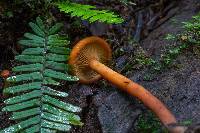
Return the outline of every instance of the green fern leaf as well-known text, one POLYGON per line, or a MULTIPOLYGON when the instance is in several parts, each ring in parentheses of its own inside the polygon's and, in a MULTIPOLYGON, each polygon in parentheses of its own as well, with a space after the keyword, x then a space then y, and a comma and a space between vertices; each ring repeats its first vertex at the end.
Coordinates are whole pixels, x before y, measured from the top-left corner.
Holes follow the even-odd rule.
POLYGON ((43 65, 38 63, 34 64, 24 65, 14 67, 13 69, 12 67, 12 71, 17 72, 23 72, 30 71, 28 72, 35 71, 41 71, 43 67, 43 65))
POLYGON ((52 46, 51 47, 47 47, 47 51, 48 50, 53 53, 67 55, 69 55, 71 50, 69 48, 61 47, 57 47, 53 46, 55 47, 52 46))
POLYGON ((68 94, 64 92, 57 91, 50 88, 50 87, 45 86, 41 89, 44 89, 41 91, 45 94, 53 96, 66 97, 68 96, 68 94))
POLYGON ((37 17, 36 20, 36 22, 39 27, 42 31, 46 31, 45 25, 44 24, 41 18, 39 17, 37 17))
POLYGON ((42 76, 41 73, 37 72, 32 72, 34 73, 24 74, 13 76, 12 76, 8 78, 7 79, 8 82, 15 82, 26 81, 41 80, 42 80, 42 76))
POLYGON ((49 120, 50 121, 59 122, 57 123, 64 122, 66 124, 67 124, 82 125, 82 123, 80 123, 80 121, 73 120, 68 118, 69 117, 61 116, 63 117, 59 116, 49 113, 45 113, 43 117, 43 118, 49 120))
POLYGON ((52 79, 53 78, 48 77, 44 77, 43 84, 46 85, 58 85, 56 86, 60 85, 60 82, 57 81, 52 79))
POLYGON ((22 53, 22 55, 42 55, 44 52, 44 48, 36 47, 38 48, 29 48, 25 49, 22 53))
POLYGON ((21 55, 16 56, 15 59, 26 64, 17 66, 12 69, 17 75, 6 78, 8 82, 13 82, 10 87, 8 87, 3 90, 4 94, 14 94, 11 97, 4 101, 6 105, 1 111, 13 112, 10 118, 12 120, 17 120, 18 123, 0 131, 0 132, 5 133, 11 132, 15 133, 19 132, 36 133, 38 132, 43 133, 49 132, 53 133, 59 131, 68 131, 71 129, 71 125, 77 125, 81 126, 84 124, 80 121, 80 117, 74 113, 82 111, 80 108, 71 104, 60 101, 57 97, 65 98, 69 95, 65 92, 58 91, 49 87, 60 85, 60 80, 71 81, 77 81, 78 78, 67 74, 68 69, 69 71, 69 66, 66 62, 70 53, 70 49, 66 48, 69 43, 67 37, 60 36, 58 33, 62 25, 59 23, 47 29, 48 26, 44 25, 43 21, 38 17, 36 19, 36 23, 31 22, 29 24, 32 29, 34 33, 25 33, 24 35, 25 39, 19 41, 20 44, 29 47, 23 51, 21 55))
POLYGON ((45 37, 45 32, 43 31, 42 30, 38 25, 32 22, 30 22, 29 25, 36 34, 42 37, 45 37))
POLYGON ((84 123, 80 122, 80 117, 79 116, 72 113, 70 113, 66 111, 60 109, 56 109, 56 108, 50 105, 45 104, 43 107, 43 111, 44 110, 50 113, 54 114, 58 116, 61 116, 66 117, 71 124, 76 125, 82 126, 83 124, 84 123))
MULTIPOLYGON (((19 56, 15 56, 15 60, 22 61, 20 62, 34 63, 42 63, 44 61, 44 57, 42 56, 28 55, 17 55, 19 56)), ((64 58, 63 56, 62 59, 64 58)))
POLYGON ((53 34, 55 35, 50 35, 48 36, 48 40, 51 41, 56 40, 54 41, 59 40, 64 40, 69 41, 67 36, 61 36, 58 34, 53 34))
POLYGON ((49 35, 51 35, 55 34, 59 31, 60 31, 63 26, 63 24, 61 23, 57 23, 49 29, 49 35))
POLYGON ((40 104, 40 99, 38 98, 39 99, 35 99, 20 103, 12 105, 9 105, 3 108, 2 111, 7 111, 12 112, 10 111, 14 112, 12 111, 18 111, 23 109, 28 108, 35 106, 39 106, 41 103, 40 104))
POLYGON ((67 103, 62 102, 58 100, 47 95, 45 95, 42 97, 42 101, 46 103, 48 103, 55 106, 67 111, 74 112, 80 112, 81 110, 81 108, 77 107, 67 103))
POLYGON ((14 104, 29 100, 35 98, 41 97, 42 94, 40 90, 35 90, 33 91, 25 94, 21 94, 23 95, 13 97, 6 100, 3 102, 6 103, 7 105, 11 104, 14 104))
POLYGON ((45 39, 39 36, 35 35, 31 33, 25 33, 24 36, 25 37, 28 39, 30 39, 38 42, 39 43, 44 43, 45 39))
POLYGON ((51 129, 45 128, 41 128, 41 133, 56 133, 58 131, 51 129))
POLYGON ((44 72, 44 74, 45 76, 58 79, 70 81, 78 81, 79 79, 77 77, 64 74, 65 73, 57 72, 55 71, 50 69, 46 69, 44 72))
POLYGON ((14 132, 19 132, 19 131, 28 127, 32 125, 37 124, 40 122, 41 118, 39 116, 35 116, 35 117, 29 119, 21 122, 17 124, 5 129, 0 132, 5 133, 14 133, 12 132, 16 133, 14 132))
POLYGON ((61 55, 49 53, 49 55, 48 53, 46 57, 47 59, 47 60, 51 61, 64 62, 68 60, 68 55, 61 55))
MULTIPOLYGON (((80 120, 80 117, 79 116, 74 114, 75 113, 69 113, 68 111, 61 109, 56 109, 58 108, 51 106, 53 105, 48 104, 44 104, 42 108, 42 110, 43 110, 56 115, 59 116, 64 116, 68 118, 69 120, 73 120, 71 119, 76 120, 80 120)), ((80 111, 80 108, 79 109, 80 111)))
MULTIPOLYGON (((40 131, 40 125, 38 123, 37 125, 33 125, 33 126, 24 130, 25 132, 26 133, 36 133, 40 131)), ((55 132, 51 132, 51 130, 47 131, 49 132, 41 130, 41 133, 56 133, 56 130, 55 132)))
POLYGON ((42 127, 47 128, 54 129, 62 131, 68 131, 72 128, 71 127, 70 125, 62 124, 54 122, 51 122, 46 120, 42 120, 42 127))
POLYGON ((56 70, 67 71, 69 70, 69 65, 68 65, 64 63, 60 63, 52 61, 47 61, 46 63, 46 67, 56 70))
POLYGON ((15 112, 14 111, 11 117, 11 120, 17 120, 26 118, 32 116, 39 115, 40 113, 40 108, 38 107, 35 108, 23 111, 15 112))
POLYGON ((69 2, 56 2, 57 7, 58 5, 59 10, 64 12, 67 13, 71 13, 71 16, 76 16, 80 17, 85 20, 89 20, 89 22, 93 22, 97 21, 104 22, 112 24, 115 24, 122 23, 124 20, 117 15, 114 14, 114 13, 107 10, 96 10, 96 7, 88 5, 83 5, 75 3, 69 2))
POLYGON ((17 42, 21 45, 32 47, 43 47, 43 43, 39 42, 41 41, 38 42, 38 40, 21 40, 17 42))
POLYGON ((42 118, 43 118, 47 120, 56 122, 61 123, 70 124, 67 118, 65 117, 61 117, 50 113, 46 113, 46 112, 42 114, 42 118))
POLYGON ((3 92, 5 94, 13 94, 20 93, 26 91, 28 91, 36 89, 40 89, 41 88, 41 84, 43 83, 40 82, 34 82, 25 84, 21 85, 18 85, 10 87, 4 89, 3 92))
POLYGON ((66 47, 69 43, 69 41, 65 40, 49 40, 48 43, 49 46, 57 46, 66 47))

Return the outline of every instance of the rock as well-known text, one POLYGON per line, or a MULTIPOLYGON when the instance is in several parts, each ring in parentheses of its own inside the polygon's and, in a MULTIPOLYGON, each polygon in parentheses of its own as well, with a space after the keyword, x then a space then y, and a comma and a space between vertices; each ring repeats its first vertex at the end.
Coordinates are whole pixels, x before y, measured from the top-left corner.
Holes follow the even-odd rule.
POLYGON ((102 132, 105 133, 128 133, 131 129, 135 121, 141 112, 141 110, 137 108, 133 102, 131 102, 131 100, 122 95, 117 92, 115 92, 113 93, 105 99, 105 103, 98 109, 98 117, 102 128, 102 132))
POLYGON ((132 73, 132 75, 129 79, 133 81, 134 82, 139 82, 140 81, 143 74, 141 73, 143 72, 134 71, 136 72, 132 73))
POLYGON ((107 97, 111 94, 109 92, 101 91, 99 91, 99 93, 93 97, 93 103, 96 104, 94 105, 98 107, 103 105, 106 100, 106 96, 107 97))
POLYGON ((83 127, 78 130, 80 131, 75 132, 75 133, 79 132, 77 133, 102 133, 101 130, 101 126, 98 120, 97 112, 97 108, 92 104, 90 104, 87 108, 87 109, 85 108, 83 112, 83 116, 82 117, 84 118, 83 123, 84 121, 84 125, 83 127))
POLYGON ((130 57, 130 55, 134 55, 134 48, 135 48, 134 44, 131 43, 133 43, 132 40, 129 40, 126 46, 125 44, 123 47, 123 49, 130 57))
POLYGON ((80 107, 83 108, 88 106, 87 97, 93 95, 93 91, 92 91, 91 87, 84 85, 78 84, 74 84, 76 85, 72 85, 70 88, 70 91, 67 93, 69 94, 68 99, 69 101, 76 104, 80 107))
POLYGON ((176 117, 179 122, 183 122, 187 120, 191 121, 195 123, 198 123, 200 119, 200 111, 199 113, 200 107, 200 68, 200 59, 196 58, 191 54, 186 54, 188 55, 180 55, 177 61, 181 62, 182 67, 178 68, 180 69, 175 70, 171 68, 159 75, 157 75, 157 80, 155 80, 151 82, 144 82, 140 83, 162 101, 166 104, 166 105, 173 113, 176 117))
POLYGON ((79 93, 85 96, 93 95, 93 93, 91 87, 84 85, 80 85, 79 89, 79 93))
POLYGON ((121 56, 116 59, 116 64, 115 68, 117 71, 121 71, 119 70, 123 69, 124 66, 127 62, 128 56, 124 55, 125 56, 121 56))
MULTIPOLYGON (((187 120, 191 121, 195 123, 199 123, 200 117, 200 86, 200 58, 196 56, 187 49, 180 55, 178 57, 174 62, 182 66, 177 69, 171 68, 165 71, 163 70, 161 74, 155 75, 157 76, 156 80, 149 82, 144 82, 140 83, 162 101, 166 104, 166 105, 172 112, 175 116, 179 122, 183 122, 187 120)), ((152 32, 147 38, 142 41, 141 46, 147 51, 154 55, 155 59, 159 59, 164 49, 171 44, 167 41, 163 39, 166 34, 178 34, 183 32, 182 25, 179 23, 190 20, 192 16, 196 14, 195 11, 199 2, 200 1, 194 0, 190 1, 188 0, 184 0, 179 3, 180 11, 169 21, 168 21, 152 32), (171 22, 174 21, 174 24, 171 22)))
POLYGON ((174 98, 174 103, 173 103, 175 110, 177 116, 180 121, 188 120, 188 119, 193 121, 194 122, 199 122, 200 116, 200 111, 199 113, 200 107, 200 76, 199 69, 198 71, 190 72, 190 75, 189 72, 184 75, 183 76, 187 79, 182 79, 181 81, 182 83, 176 90, 173 97, 171 98, 174 98), (185 80, 185 84, 184 82, 185 80), (180 88, 182 89, 179 89, 180 88))

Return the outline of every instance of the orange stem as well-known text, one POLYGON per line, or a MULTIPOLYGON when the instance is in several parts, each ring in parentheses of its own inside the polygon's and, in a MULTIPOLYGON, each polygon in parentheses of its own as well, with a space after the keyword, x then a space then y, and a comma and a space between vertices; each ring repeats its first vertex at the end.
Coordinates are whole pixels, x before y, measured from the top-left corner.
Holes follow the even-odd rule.
POLYGON ((143 87, 140 85, 134 82, 122 75, 114 71, 96 60, 91 60, 89 64, 89 65, 93 70, 102 75, 102 77, 126 92, 131 95, 138 98, 140 100, 157 115, 161 122, 166 126, 169 124, 176 123, 176 120, 173 114, 167 109, 163 103, 159 100, 143 87))

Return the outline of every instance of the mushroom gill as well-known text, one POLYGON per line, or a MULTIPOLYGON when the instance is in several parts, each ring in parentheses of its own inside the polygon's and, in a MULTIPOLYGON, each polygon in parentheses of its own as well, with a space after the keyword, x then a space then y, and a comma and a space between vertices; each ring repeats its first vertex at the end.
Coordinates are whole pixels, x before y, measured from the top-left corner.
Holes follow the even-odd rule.
POLYGON ((90 83, 95 81, 101 78, 101 75, 99 74, 89 67, 89 61, 93 60, 93 59, 98 61, 102 63, 107 65, 111 57, 111 51, 106 42, 101 39, 97 37, 89 37, 85 39, 87 40, 85 41, 80 41, 76 46, 79 51, 78 52, 75 58, 70 58, 71 62, 70 60, 71 63, 73 59, 73 71, 75 75, 79 77, 80 81, 83 83, 90 83))

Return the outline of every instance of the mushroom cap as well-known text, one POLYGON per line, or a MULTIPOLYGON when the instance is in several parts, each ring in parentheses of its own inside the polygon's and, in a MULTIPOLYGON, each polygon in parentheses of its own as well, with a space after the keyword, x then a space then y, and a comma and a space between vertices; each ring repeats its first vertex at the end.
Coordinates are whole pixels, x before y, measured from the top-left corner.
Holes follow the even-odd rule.
POLYGON ((101 75, 97 73, 89 67, 89 62, 94 59, 106 65, 108 64, 111 58, 111 50, 107 42, 104 40, 98 37, 94 36, 90 37, 88 37, 81 40, 75 45, 70 54, 69 62, 68 62, 71 66, 72 64, 72 70, 73 74, 77 76, 80 80, 81 83, 87 83, 85 84, 91 83, 100 79, 101 77, 101 75))

